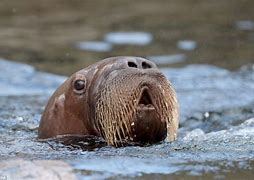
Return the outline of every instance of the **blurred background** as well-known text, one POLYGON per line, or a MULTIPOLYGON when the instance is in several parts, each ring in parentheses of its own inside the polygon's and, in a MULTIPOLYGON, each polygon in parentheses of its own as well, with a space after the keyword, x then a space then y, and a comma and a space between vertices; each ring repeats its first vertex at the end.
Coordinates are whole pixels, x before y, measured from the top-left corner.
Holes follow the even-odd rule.
POLYGON ((196 63, 217 65, 235 71, 245 64, 254 63, 254 0, 248 0, 141 0, 137 1, 131 0, 126 1, 112 0, 45 0, 41 1, 31 0, 1 0, 0 7, 0 58, 31 64, 41 70, 55 73, 68 75, 77 70, 106 57, 124 55, 148 57, 160 66, 168 66, 173 67, 196 63))

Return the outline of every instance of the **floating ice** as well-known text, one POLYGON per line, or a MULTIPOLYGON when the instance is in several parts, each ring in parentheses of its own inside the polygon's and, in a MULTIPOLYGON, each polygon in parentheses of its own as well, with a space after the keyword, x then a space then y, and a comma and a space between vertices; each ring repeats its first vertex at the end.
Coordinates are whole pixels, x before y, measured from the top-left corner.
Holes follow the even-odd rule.
POLYGON ((254 30, 254 22, 250 20, 240 20, 242 21, 237 21, 236 23, 236 27, 241 30, 254 30))
POLYGON ((177 47, 180 49, 188 51, 192 51, 192 50, 196 49, 197 45, 198 44, 194 41, 190 40, 182 40, 177 42, 177 47))
POLYGON ((99 52, 107 52, 111 51, 113 47, 112 44, 106 42, 98 41, 86 41, 84 42, 79 42, 77 45, 78 48, 82 50, 85 50, 99 52))
POLYGON ((164 65, 169 64, 178 63, 186 61, 187 58, 186 55, 182 54, 176 54, 172 55, 164 55, 152 56, 148 56, 147 58, 152 61, 159 65, 164 65))
POLYGON ((142 45, 147 45, 151 43, 153 39, 153 37, 151 33, 143 32, 112 32, 107 34, 106 34, 104 38, 105 41, 111 43, 119 45, 142 45))

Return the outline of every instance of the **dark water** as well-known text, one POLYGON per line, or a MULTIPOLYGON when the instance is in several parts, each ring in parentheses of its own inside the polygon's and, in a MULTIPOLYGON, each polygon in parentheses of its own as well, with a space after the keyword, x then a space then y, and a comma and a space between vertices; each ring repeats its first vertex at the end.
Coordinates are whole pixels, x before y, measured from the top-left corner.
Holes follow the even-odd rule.
POLYGON ((163 66, 177 66, 196 63, 203 64, 211 64, 229 69, 236 70, 243 65, 254 62, 254 0, 248 0, 159 0, 150 0, 128 1, 110 0, 106 1, 96 0, 91 1, 83 0, 44 0, 40 2, 32 0, 1 0, 0 9, 0 56, 11 60, 28 63, 42 70, 62 74, 70 74, 87 65, 104 58, 112 56, 126 55, 147 57, 162 56, 173 56, 173 65, 167 62, 163 66), (112 32, 125 32, 124 36, 118 36, 118 40, 112 37, 112 32), (136 31, 147 34, 142 34, 129 36, 129 32, 136 31))
POLYGON ((251 66, 243 68, 237 72, 233 72, 212 66, 204 65, 193 65, 180 68, 162 69, 163 73, 170 79, 175 86, 180 103, 181 119, 178 140, 172 143, 165 142, 147 147, 134 146, 130 147, 116 148, 106 146, 89 151, 70 148, 53 142, 45 143, 36 141, 38 124, 45 104, 50 94, 65 78, 58 76, 40 72, 27 65, 17 64, 1 60, 0 67, 12 67, 10 68, 1 68, 0 77, 0 178, 5 177, 9 179, 49 178, 54 179, 132 179, 192 179, 196 178, 217 179, 252 179, 254 175, 254 72, 251 66))

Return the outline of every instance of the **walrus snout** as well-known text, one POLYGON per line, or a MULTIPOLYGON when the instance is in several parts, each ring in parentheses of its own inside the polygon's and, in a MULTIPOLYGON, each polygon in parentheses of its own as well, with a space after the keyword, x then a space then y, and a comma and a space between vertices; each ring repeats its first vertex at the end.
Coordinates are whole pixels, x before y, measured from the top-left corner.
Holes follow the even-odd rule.
POLYGON ((94 109, 96 126, 101 136, 110 144, 116 146, 121 146, 127 143, 142 144, 150 144, 159 142, 163 140, 167 137, 170 142, 176 139, 176 131, 178 127, 177 121, 178 115, 178 108, 175 93, 171 85, 163 74, 159 70, 154 63, 143 58, 129 57, 119 57, 119 59, 112 65, 108 65, 104 70, 104 76, 97 88, 95 99, 96 104, 94 109), (114 65, 115 69, 111 69, 114 65))

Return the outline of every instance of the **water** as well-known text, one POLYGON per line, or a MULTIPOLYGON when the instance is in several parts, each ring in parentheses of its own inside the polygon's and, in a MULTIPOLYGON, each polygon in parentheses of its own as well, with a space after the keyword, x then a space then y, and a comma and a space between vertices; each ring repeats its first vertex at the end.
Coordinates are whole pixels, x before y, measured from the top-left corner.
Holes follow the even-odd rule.
POLYGON ((0 96, 8 96, 12 95, 16 96, 27 95, 31 95, 51 94, 66 78, 66 77, 50 74, 43 72, 36 71, 34 67, 25 64, 17 63, 10 63, 10 62, 0 58, 0 96))
POLYGON ((134 146, 130 147, 116 148, 106 146, 89 151, 84 151, 80 149, 75 149, 53 142, 43 143, 36 140, 39 121, 45 105, 49 96, 49 91, 58 86, 65 78, 64 77, 38 72, 30 66, 4 61, 0 61, 6 67, 12 67, 15 71, 3 67, 0 72, 0 152, 0 177, 6 177, 10 179, 25 179, 42 177, 46 178, 89 179, 128 179, 132 178, 139 179, 155 179, 201 178, 210 179, 254 177, 254 100, 254 72, 252 68, 243 68, 239 72, 234 72, 208 65, 193 65, 180 68, 162 69, 163 73, 170 79, 175 86, 180 103, 181 119, 178 140, 172 143, 165 142, 146 147, 134 146), (25 89, 24 93, 20 93, 18 89, 25 89), (7 84, 8 90, 3 89, 7 84), (38 89, 34 89, 39 84, 38 89), (39 91, 40 87, 44 91, 39 91))

